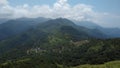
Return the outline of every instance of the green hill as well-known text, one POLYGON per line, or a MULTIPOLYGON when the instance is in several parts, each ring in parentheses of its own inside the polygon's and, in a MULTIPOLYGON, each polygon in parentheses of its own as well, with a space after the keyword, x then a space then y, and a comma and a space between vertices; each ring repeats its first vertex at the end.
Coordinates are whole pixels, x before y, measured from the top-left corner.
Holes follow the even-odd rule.
POLYGON ((35 27, 40 23, 42 23, 50 19, 39 17, 41 18, 34 18, 36 19, 32 18, 21 18, 17 19, 9 20, 4 23, 0 24, 0 41, 3 40, 8 39, 6 38, 14 37, 14 36, 27 31, 28 30, 35 27))

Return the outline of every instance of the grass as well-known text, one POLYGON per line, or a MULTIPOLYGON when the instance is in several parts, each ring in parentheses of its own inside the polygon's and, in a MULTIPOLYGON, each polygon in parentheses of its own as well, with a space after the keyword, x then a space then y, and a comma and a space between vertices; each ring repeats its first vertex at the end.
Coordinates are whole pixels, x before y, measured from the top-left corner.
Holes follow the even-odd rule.
POLYGON ((70 67, 73 68, 120 68, 120 61, 111 61, 113 62, 104 63, 106 64, 96 65, 89 65, 89 64, 77 66, 75 67, 70 67))
MULTIPOLYGON (((53 64, 44 64, 44 63, 37 63, 36 65, 34 62, 29 61, 30 59, 20 60, 16 62, 16 64, 11 66, 11 64, 7 63, 2 64, 4 66, 4 68, 8 68, 9 67, 9 68, 21 68, 22 67, 22 68, 51 68, 52 65, 52 68, 56 68, 56 66, 54 66, 53 64), (30 65, 28 63, 30 62, 30 65), (32 67, 33 65, 34 67, 32 67), (33 64, 32 63, 33 63, 33 64), (27 64, 28 64, 28 65, 27 64), (29 66, 28 65, 29 65, 29 66), (24 67, 23 67, 24 66, 24 67)), ((80 65, 75 67, 68 67, 66 65, 59 65, 59 64, 56 64, 57 65, 57 68, 120 68, 120 61, 112 61, 112 62, 108 62, 104 64, 100 64, 100 65, 90 65, 90 64, 80 65)), ((2 68, 1 66, 0 68, 2 68)))

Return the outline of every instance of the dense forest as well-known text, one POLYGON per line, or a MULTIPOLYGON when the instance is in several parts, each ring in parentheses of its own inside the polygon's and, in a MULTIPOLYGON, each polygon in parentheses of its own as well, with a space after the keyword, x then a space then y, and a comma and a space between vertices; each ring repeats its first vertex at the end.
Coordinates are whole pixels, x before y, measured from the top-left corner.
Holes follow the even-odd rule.
MULTIPOLYGON (((43 23, 40 23, 35 26, 29 26, 30 29, 27 28, 27 29, 17 34, 13 32, 13 35, 10 37, 1 40, 0 43, 0 68, 61 68, 59 67, 66 68, 75 67, 80 65, 89 64, 93 65, 94 64, 103 64, 110 61, 119 61, 120 59, 120 38, 111 38, 105 34, 100 31, 96 29, 89 29, 85 27, 79 26, 73 23, 72 21, 65 19, 59 18, 61 19, 49 20, 43 23)), ((5 32, 4 32, 5 34, 11 36, 5 32)))
POLYGON ((49 45, 47 44, 43 46, 47 46, 45 47, 41 47, 33 48, 28 50, 24 53, 22 53, 16 50, 8 54, 5 54, 2 58, 1 56, 1 61, 6 61, 2 63, 1 64, 1 68, 3 65, 3 68, 5 67, 6 68, 10 66, 10 68, 21 68, 22 65, 22 68, 35 68, 39 67, 44 68, 57 68, 58 63, 60 65, 68 66, 67 67, 80 65, 87 64, 104 64, 106 62, 111 61, 120 60, 120 48, 119 43, 120 39, 116 39, 100 40, 84 40, 75 42, 71 41, 68 41, 64 39, 62 41, 62 38, 55 37, 51 37, 49 41, 49 45), (6 58, 8 59, 12 59, 10 60, 6 60, 6 58), (22 54, 22 58, 21 56, 22 54), (64 43, 63 41, 64 40, 64 43))

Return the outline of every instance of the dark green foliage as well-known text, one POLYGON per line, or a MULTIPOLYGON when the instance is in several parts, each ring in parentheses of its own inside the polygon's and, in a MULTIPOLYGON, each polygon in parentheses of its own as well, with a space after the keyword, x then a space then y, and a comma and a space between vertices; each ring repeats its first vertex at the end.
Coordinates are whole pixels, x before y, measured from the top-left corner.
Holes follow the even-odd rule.
POLYGON ((2 67, 3 65, 3 68, 40 68, 38 67, 45 68, 57 68, 57 64, 59 64, 65 66, 74 66, 82 64, 99 64, 110 61, 115 60, 120 60, 120 39, 111 39, 105 40, 101 39, 101 40, 94 38, 103 37, 104 34, 97 32, 97 29, 93 35, 92 32, 94 33, 94 30, 91 30, 83 27, 79 27, 70 21, 66 19, 63 19, 59 18, 61 19, 50 20, 46 22, 42 23, 36 27, 28 30, 28 31, 22 33, 14 37, 4 40, 0 42, 0 62, 2 67))
MULTIPOLYGON (((69 39, 64 37, 58 36, 53 35, 55 36, 51 36, 51 38, 49 38, 49 42, 50 41, 48 44, 50 45, 44 45, 48 48, 43 48, 46 49, 46 52, 42 53, 35 53, 27 55, 25 56, 27 57, 23 57, 24 59, 20 58, 17 57, 19 56, 17 56, 16 60, 11 59, 11 61, 10 62, 6 61, 7 65, 3 65, 3 64, 1 65, 6 67, 4 68, 8 68, 6 66, 13 68, 15 67, 15 68, 19 67, 18 68, 22 66, 26 66, 21 68, 25 68, 27 67, 32 68, 34 67, 35 68, 39 67, 42 68, 46 68, 47 65, 47 68, 57 68, 57 64, 68 66, 74 66, 84 64, 102 64, 106 62, 116 60, 120 60, 120 48, 119 43, 120 39, 116 39, 102 40, 89 40, 89 43, 86 43, 82 45, 77 45, 73 44, 73 42, 66 41, 69 39), (29 59, 30 60, 25 61, 21 61, 25 59, 29 59), (64 40, 64 42, 60 41, 63 40, 64 40), (53 42, 55 43, 50 43, 53 42), (19 62, 20 61, 22 62, 19 62)), ((12 54, 15 56, 15 55, 20 55, 21 53, 16 52, 18 53, 14 54, 16 53, 11 53, 11 55, 5 55, 11 57, 12 57, 12 54)))
POLYGON ((45 61, 47 60, 43 57, 44 58, 40 57, 42 58, 38 57, 34 58, 33 56, 33 58, 23 59, 15 61, 9 61, 1 65, 0 68, 58 68, 56 64, 53 63, 48 61, 49 60, 45 61), (39 60, 38 61, 38 59, 39 59, 39 60))
POLYGON ((67 34, 73 39, 71 40, 77 41, 83 39, 81 40, 86 39, 90 38, 90 37, 85 31, 81 31, 77 30, 71 26, 63 26, 62 28, 61 26, 61 31, 63 34, 67 34))

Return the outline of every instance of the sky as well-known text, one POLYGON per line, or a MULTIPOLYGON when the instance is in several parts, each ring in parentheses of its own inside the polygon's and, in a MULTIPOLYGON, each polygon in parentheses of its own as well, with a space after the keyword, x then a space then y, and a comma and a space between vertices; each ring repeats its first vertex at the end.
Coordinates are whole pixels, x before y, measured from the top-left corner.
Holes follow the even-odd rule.
POLYGON ((120 10, 119 8, 120 4, 120 0, 0 0, 0 18, 17 18, 26 17, 31 18, 42 17, 53 18, 57 18, 61 17, 66 18, 73 20, 84 21, 92 21, 104 27, 115 27, 120 28, 120 10))

